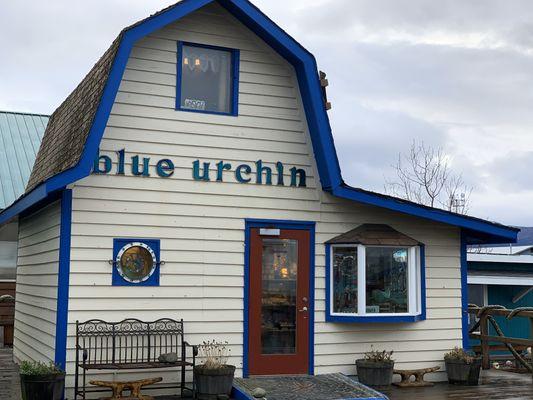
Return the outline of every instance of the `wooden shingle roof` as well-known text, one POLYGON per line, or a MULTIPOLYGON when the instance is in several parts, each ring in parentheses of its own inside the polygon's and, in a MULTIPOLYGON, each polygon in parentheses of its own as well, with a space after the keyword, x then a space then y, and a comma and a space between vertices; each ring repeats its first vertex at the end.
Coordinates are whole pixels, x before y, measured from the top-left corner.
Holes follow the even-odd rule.
POLYGON ((165 12, 176 5, 180 1, 159 11, 123 29, 108 49, 74 90, 52 114, 44 135, 26 190, 27 193, 46 180, 68 169, 77 165, 81 157, 100 102, 116 55, 125 32, 141 24, 147 20, 165 12))
POLYGON ((78 163, 82 153, 100 101, 114 59, 120 42, 121 33, 109 48, 80 83, 55 111, 51 116, 44 135, 26 190, 28 192, 49 178, 74 166, 78 163))
POLYGON ((354 244, 373 245, 396 246, 415 246, 420 244, 418 241, 398 231, 387 225, 379 224, 362 224, 356 228, 329 240, 325 243, 332 244, 354 244))

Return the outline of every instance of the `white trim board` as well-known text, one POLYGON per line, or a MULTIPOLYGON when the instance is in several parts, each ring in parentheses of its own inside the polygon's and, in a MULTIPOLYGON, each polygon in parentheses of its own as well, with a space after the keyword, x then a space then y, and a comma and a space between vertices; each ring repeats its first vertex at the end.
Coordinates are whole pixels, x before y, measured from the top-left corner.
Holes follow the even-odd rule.
POLYGON ((533 255, 515 255, 495 254, 467 253, 467 261, 472 262, 487 262, 510 263, 528 263, 533 264, 533 255))
POLYGON ((505 285, 528 286, 533 286, 533 276, 528 277, 524 276, 515 276, 511 277, 507 276, 481 275, 477 275, 473 276, 469 275, 467 279, 468 284, 475 284, 498 285, 505 285))

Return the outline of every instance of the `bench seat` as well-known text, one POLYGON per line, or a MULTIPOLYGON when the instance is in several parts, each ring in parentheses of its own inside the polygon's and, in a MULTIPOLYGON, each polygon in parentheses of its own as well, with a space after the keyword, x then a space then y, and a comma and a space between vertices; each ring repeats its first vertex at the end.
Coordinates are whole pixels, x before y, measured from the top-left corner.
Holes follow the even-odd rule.
POLYGON ((131 369, 141 369, 164 368, 168 368, 186 366, 193 366, 193 362, 186 362, 179 361, 175 362, 151 362, 129 363, 125 364, 119 363, 103 363, 81 364, 80 367, 87 370, 91 369, 104 370, 113 370, 122 369, 126 370, 131 369))
POLYGON ((94 319, 84 322, 76 321, 75 390, 74 400, 87 399, 87 394, 102 391, 101 389, 86 388, 87 375, 92 370, 116 371, 160 369, 176 369, 176 376, 178 382, 174 383, 167 377, 169 381, 152 389, 163 388, 167 389, 174 388, 179 389, 179 393, 183 398, 185 389, 195 395, 194 374, 191 388, 186 386, 186 370, 193 371, 199 348, 185 341, 183 320, 176 320, 168 318, 163 318, 153 321, 144 321, 134 318, 129 318, 118 322, 110 322, 99 319, 94 319), (170 362, 160 362, 159 358, 173 360, 170 362))

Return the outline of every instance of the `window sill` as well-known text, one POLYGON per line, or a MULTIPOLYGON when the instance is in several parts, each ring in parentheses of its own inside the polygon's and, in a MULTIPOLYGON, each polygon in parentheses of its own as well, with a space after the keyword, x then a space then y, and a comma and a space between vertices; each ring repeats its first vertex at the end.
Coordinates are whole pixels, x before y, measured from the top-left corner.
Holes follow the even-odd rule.
POLYGON ((180 107, 176 107, 175 110, 178 111, 190 112, 194 113, 207 114, 223 116, 230 116, 237 117, 238 115, 237 113, 233 112, 224 112, 212 111, 200 110, 184 108, 180 107))
POLYGON ((348 316, 330 315, 326 315, 326 322, 349 323, 409 323, 422 321, 426 319, 426 316, 423 314, 419 314, 415 315, 409 315, 387 316, 377 316, 373 315, 365 316, 348 316))

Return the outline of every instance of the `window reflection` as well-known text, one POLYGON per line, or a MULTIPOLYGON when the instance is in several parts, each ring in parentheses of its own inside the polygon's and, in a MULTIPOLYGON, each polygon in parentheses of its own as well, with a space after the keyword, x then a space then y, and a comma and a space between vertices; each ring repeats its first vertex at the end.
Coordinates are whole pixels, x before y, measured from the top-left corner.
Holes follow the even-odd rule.
POLYGON ((366 247, 366 313, 408 313, 408 248, 384 247, 366 247))
POLYGON ((333 304, 333 312, 338 313, 357 313, 357 248, 353 246, 349 247, 336 247, 333 248, 333 291, 334 295, 333 304))
POLYGON ((297 240, 283 239, 263 239, 262 266, 262 335, 261 339, 262 347, 262 354, 292 354, 296 352, 296 310, 297 280, 298 244, 297 240))

